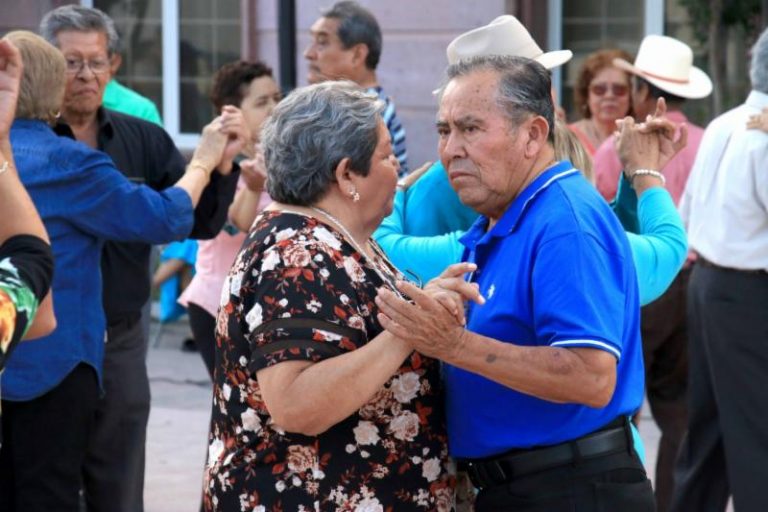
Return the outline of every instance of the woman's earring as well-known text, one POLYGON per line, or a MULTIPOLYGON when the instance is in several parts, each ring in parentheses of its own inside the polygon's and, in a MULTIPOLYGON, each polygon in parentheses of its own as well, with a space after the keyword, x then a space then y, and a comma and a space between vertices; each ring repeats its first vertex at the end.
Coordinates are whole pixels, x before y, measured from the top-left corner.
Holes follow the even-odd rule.
POLYGON ((360 200, 360 195, 355 188, 351 192, 350 190, 350 195, 354 203, 355 202, 359 202, 360 200))

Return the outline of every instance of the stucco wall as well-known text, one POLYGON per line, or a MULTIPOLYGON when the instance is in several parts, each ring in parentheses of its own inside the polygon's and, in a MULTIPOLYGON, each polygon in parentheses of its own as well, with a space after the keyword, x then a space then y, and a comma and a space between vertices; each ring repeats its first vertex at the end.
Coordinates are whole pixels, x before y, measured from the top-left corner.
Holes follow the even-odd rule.
MULTIPOLYGON (((409 164, 412 169, 427 160, 435 160, 437 139, 434 127, 436 104, 431 92, 439 82, 446 64, 445 47, 456 35, 483 24, 504 13, 508 3, 502 0, 462 1, 448 0, 363 0, 359 2, 372 11, 378 20, 383 32, 383 53, 377 72, 380 83, 396 103, 398 113, 406 129, 409 164)), ((256 8, 255 50, 257 57, 272 64, 277 70, 277 22, 276 1, 257 1, 256 8)), ((297 56, 298 84, 306 84, 306 65, 302 54, 309 41, 309 29, 322 9, 332 5, 333 0, 297 0, 297 56)))
POLYGON ((63 0, 0 0, 0 34, 4 34, 10 31, 23 29, 26 30, 37 31, 39 23, 45 13, 55 8, 65 4, 74 3, 73 1, 63 0))

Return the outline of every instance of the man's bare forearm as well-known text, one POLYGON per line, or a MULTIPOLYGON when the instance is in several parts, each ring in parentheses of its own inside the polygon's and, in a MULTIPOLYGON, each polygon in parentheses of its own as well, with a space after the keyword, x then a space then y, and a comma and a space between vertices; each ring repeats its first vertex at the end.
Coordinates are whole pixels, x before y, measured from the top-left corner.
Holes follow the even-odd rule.
POLYGON ((578 403, 594 407, 603 407, 609 402, 615 388, 616 376, 616 360, 612 355, 599 349, 585 348, 567 348, 543 346, 528 347, 503 342, 464 330, 461 350, 445 362, 483 376, 511 389, 545 400, 560 403, 578 403))

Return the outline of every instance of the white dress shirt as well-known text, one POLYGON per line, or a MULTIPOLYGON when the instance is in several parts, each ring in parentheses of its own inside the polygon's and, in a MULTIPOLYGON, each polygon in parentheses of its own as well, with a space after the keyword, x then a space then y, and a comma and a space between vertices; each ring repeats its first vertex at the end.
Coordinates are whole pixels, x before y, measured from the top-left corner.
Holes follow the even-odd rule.
POLYGON ((760 113, 763 108, 768 107, 768 94, 752 91, 744 104, 723 114, 711 122, 705 132, 680 204, 680 212, 688 231, 690 247, 706 259, 720 266, 745 270, 768 269, 768 134, 760 130, 747 130, 746 124, 750 115, 760 113))

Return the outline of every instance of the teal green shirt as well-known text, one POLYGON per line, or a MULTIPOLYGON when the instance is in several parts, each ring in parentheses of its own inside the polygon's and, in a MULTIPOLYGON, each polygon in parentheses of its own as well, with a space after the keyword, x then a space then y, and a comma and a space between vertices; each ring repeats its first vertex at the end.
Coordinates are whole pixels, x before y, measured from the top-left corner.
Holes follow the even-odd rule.
POLYGON ((149 99, 117 82, 114 78, 107 85, 103 98, 103 107, 146 120, 162 126, 162 120, 156 105, 149 99))

